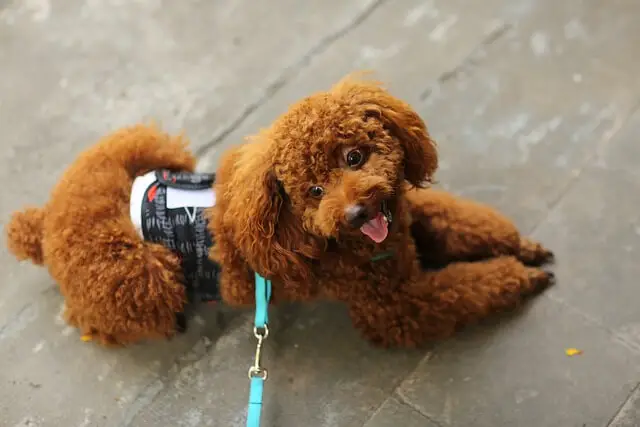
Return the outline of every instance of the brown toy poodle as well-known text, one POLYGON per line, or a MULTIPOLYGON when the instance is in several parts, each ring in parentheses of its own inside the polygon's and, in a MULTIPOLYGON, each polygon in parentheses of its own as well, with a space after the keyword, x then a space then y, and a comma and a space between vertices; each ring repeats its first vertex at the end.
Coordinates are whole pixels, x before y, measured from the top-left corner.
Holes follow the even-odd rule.
POLYGON ((553 283, 552 273, 536 268, 552 260, 551 251, 520 235, 512 223, 491 208, 428 188, 437 167, 436 147, 420 117, 411 107, 372 82, 346 78, 327 92, 315 94, 294 105, 271 126, 225 154, 216 175, 192 174, 195 161, 181 138, 174 138, 142 125, 118 131, 84 153, 63 176, 46 206, 16 213, 7 227, 9 248, 19 258, 46 265, 66 297, 66 320, 105 344, 125 344, 147 338, 171 336, 184 325, 185 306, 191 301, 219 299, 235 307, 254 304, 254 270, 273 281, 273 301, 339 300, 346 304, 354 324, 372 342, 386 346, 412 346, 451 335, 455 330, 495 312, 510 310, 553 283))

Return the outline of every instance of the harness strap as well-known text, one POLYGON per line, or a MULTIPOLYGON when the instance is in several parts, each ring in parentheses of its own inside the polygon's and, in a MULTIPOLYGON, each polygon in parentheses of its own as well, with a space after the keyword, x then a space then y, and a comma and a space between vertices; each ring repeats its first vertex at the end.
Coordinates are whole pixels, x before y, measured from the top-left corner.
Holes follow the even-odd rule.
POLYGON ((256 273, 255 276, 255 289, 256 305, 254 325, 254 334, 258 340, 255 359, 253 366, 249 369, 250 389, 246 427, 259 427, 261 414, 264 382, 267 377, 267 370, 260 366, 260 353, 263 341, 268 336, 268 305, 271 295, 271 282, 256 273))

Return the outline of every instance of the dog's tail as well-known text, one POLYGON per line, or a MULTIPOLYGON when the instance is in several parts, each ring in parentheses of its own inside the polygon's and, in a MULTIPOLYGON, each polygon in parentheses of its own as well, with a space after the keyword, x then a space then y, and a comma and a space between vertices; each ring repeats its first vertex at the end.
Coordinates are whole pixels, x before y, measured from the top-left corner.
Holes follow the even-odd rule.
POLYGON ((126 168, 130 175, 135 176, 142 172, 158 168, 164 168, 191 171, 195 168, 196 159, 188 149, 189 142, 184 135, 173 136, 161 131, 155 124, 146 125, 140 124, 120 129, 104 137, 100 141, 93 149, 88 151, 86 155, 92 158, 92 167, 113 167, 113 163, 99 161, 105 157, 126 168))
POLYGON ((5 228, 8 249, 19 261, 29 260, 38 265, 43 265, 43 252, 42 248, 43 232, 43 225, 45 213, 44 209, 38 208, 29 208, 14 213, 5 228))

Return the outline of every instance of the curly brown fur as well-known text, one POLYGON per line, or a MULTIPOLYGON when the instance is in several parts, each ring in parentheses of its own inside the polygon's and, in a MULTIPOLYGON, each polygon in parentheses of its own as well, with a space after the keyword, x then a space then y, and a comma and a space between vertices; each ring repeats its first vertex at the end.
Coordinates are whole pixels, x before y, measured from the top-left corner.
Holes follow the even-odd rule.
POLYGON ((221 285, 223 297, 228 304, 244 305, 253 303, 253 270, 273 280, 275 300, 335 299, 347 303, 354 325, 371 341, 383 345, 417 346, 430 339, 447 337, 464 325, 473 323, 493 312, 510 310, 554 282, 552 274, 534 267, 551 260, 551 253, 539 244, 522 237, 511 222, 489 207, 425 187, 437 169, 437 147, 417 113, 407 104, 389 94, 376 83, 346 78, 327 92, 315 94, 294 105, 269 127, 246 143, 227 152, 221 163, 216 182, 217 204, 211 211, 211 230, 218 241, 211 254, 224 267, 221 285), (376 243, 360 231, 359 217, 374 218, 385 203, 394 218, 382 243, 376 243))
MULTIPOLYGON (((395 98, 375 83, 346 79, 328 91, 304 99, 248 143, 226 152, 216 179, 217 205, 207 212, 216 244, 210 255, 222 265, 221 294, 227 305, 252 305, 254 271, 274 280, 274 300, 336 299, 347 303, 353 322, 373 343, 412 346, 449 334, 496 311, 509 310, 552 283, 553 275, 535 267, 551 260, 552 254, 538 243, 521 236, 512 223, 491 208, 425 187, 437 169, 437 150, 422 120, 407 104, 395 98), (382 243, 375 243, 359 230, 360 223, 378 215, 382 205, 394 218, 382 243), (349 167, 355 149, 362 161, 349 167), (354 206, 361 206, 357 216, 349 214, 354 206)), ((152 127, 136 126, 112 133, 81 155, 64 174, 45 206, 15 213, 6 228, 8 246, 18 259, 45 265, 59 284, 66 301, 66 321, 105 344, 126 344, 145 339, 169 337, 185 326, 184 310, 186 299, 180 261, 168 248, 141 240, 129 217, 130 190, 135 177, 155 168, 194 171, 195 160, 182 138, 173 138, 152 127)))
POLYGON ((120 130, 102 139, 98 144, 84 152, 65 172, 52 193, 49 201, 43 208, 32 208, 14 214, 6 228, 8 246, 18 259, 29 259, 37 264, 43 264, 58 283, 65 300, 67 321, 104 344, 126 344, 144 339, 168 337, 174 334, 176 329, 176 313, 182 312, 185 301, 185 290, 181 282, 181 268, 178 258, 164 246, 145 242, 139 237, 129 217, 129 200, 132 183, 135 176, 159 167, 192 171, 196 161, 186 148, 186 142, 181 138, 172 138, 152 127, 135 126, 120 130))
POLYGON ((26 208, 20 212, 14 212, 6 228, 8 248, 19 261, 30 260, 37 265, 42 265, 43 261, 42 244, 43 233, 44 211, 36 207, 26 208))

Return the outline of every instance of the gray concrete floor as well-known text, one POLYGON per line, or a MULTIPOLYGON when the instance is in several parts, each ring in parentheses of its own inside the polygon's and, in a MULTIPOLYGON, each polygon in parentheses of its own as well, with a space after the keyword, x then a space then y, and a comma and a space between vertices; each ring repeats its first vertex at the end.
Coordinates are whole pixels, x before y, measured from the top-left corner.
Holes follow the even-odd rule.
MULTIPOLYGON (((75 155, 104 133, 141 120, 156 119, 169 131, 185 129, 199 152, 201 169, 214 169, 221 151, 269 122, 296 99, 328 86, 350 70, 370 69, 423 114, 439 144, 443 163, 437 179, 449 190, 495 205, 556 252, 558 285, 517 315, 493 320, 421 352, 371 349, 351 328, 342 307, 327 305, 274 309, 266 359, 271 374, 266 386, 264 426, 417 426, 628 427, 640 425, 640 290, 638 286, 640 242, 640 110, 640 3, 636 0, 426 0, 275 0, 271 1, 139 0, 0 0, 0 93, 1 162, 0 223, 22 205, 44 203, 52 185, 75 155), (579 357, 564 355, 570 346, 584 351, 579 357)), ((78 333, 60 321, 61 298, 46 271, 15 261, 0 248, 0 426, 243 426, 248 389, 246 371, 254 352, 249 313, 203 309, 188 334, 170 342, 140 345, 123 350, 107 350, 80 341, 78 333)))

